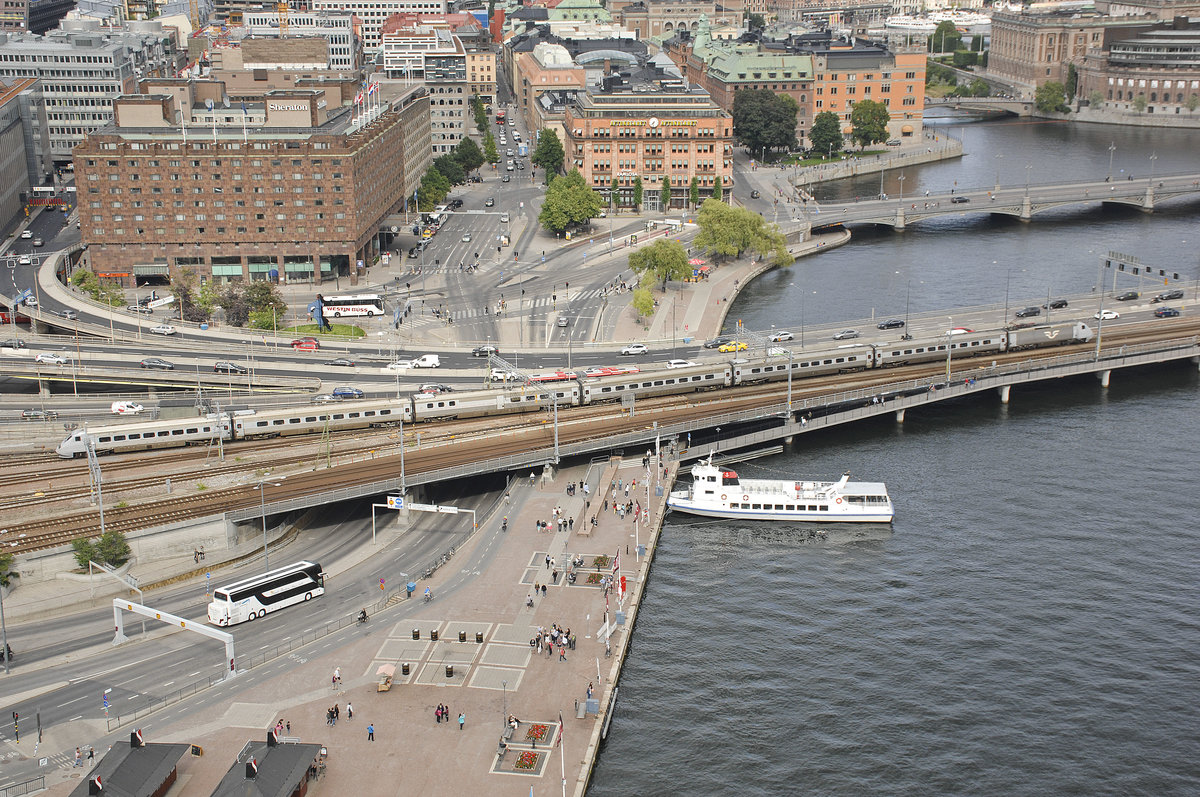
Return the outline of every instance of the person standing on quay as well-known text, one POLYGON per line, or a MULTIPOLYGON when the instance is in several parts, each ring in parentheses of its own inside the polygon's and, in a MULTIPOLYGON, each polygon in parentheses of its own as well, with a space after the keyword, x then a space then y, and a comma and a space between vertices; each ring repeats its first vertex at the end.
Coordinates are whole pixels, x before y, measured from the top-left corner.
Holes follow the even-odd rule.
POLYGON ((461 712, 458 716, 458 722, 461 732, 465 724, 465 714, 461 712))
POLYGON ((373 724, 368 724, 367 729, 368 736, 368 740, 373 742, 375 740, 374 735, 375 730, 373 724))

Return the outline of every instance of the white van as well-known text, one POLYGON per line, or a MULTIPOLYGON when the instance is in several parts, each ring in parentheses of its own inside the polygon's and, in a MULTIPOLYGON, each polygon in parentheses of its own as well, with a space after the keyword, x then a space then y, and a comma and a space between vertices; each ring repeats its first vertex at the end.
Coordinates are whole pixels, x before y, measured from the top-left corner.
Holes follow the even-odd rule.
POLYGON ((143 413, 145 408, 140 404, 130 401, 117 401, 112 403, 110 413, 120 415, 130 414, 135 415, 143 413))
POLYGON ((412 360, 412 367, 417 368, 436 368, 440 367, 440 356, 436 354, 426 354, 412 360))

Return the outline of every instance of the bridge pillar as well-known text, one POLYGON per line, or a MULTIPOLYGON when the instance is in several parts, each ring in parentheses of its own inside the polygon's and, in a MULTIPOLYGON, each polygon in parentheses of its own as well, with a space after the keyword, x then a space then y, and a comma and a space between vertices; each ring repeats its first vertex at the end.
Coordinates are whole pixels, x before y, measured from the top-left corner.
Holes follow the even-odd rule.
POLYGON ((1011 385, 1005 385, 997 388, 1000 398, 1002 404, 1008 404, 1010 400, 1010 395, 1011 385))
POLYGON ((1142 211, 1146 213, 1150 213, 1154 211, 1154 187, 1152 183, 1147 186, 1143 202, 1142 211))
POLYGON ((794 435, 789 435, 784 438, 784 444, 791 446, 794 440, 794 435))
POLYGON ((1020 214, 1019 216, 1020 220, 1027 222, 1031 220, 1031 202, 1029 197, 1027 194, 1023 199, 1020 214))
POLYGON ((905 417, 905 409, 900 409, 895 412, 896 423, 904 423, 905 417))
POLYGON ((1111 370, 1105 370, 1097 373, 1097 376, 1103 388, 1108 388, 1110 385, 1111 370))
POLYGON ((892 228, 896 231, 903 231, 905 228, 905 215, 903 206, 901 202, 897 209, 895 220, 892 228))
POLYGON ((38 381, 38 394, 39 398, 48 398, 50 395, 50 391, 48 382, 39 376, 38 381))

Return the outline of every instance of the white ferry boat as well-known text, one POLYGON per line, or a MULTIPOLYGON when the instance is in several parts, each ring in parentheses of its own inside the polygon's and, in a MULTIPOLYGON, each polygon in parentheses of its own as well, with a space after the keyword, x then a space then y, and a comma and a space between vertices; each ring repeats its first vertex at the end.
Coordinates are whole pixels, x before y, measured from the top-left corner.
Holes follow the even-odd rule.
POLYGON ((893 519, 894 509, 884 483, 850 482, 848 472, 835 482, 741 479, 736 472, 714 466, 709 459, 692 467, 692 484, 688 489, 672 491, 668 499, 668 508, 706 517, 814 522, 890 523, 893 519))

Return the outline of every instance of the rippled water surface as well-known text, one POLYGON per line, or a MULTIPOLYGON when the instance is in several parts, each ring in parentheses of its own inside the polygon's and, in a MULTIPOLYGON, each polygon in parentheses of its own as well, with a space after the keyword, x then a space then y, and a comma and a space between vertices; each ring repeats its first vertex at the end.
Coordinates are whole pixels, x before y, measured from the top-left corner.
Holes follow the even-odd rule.
MULTIPOLYGON (((850 468, 859 479, 886 481, 898 508, 892 527, 830 527, 824 539, 810 537, 811 526, 746 525, 674 515, 664 531, 622 679, 618 709, 589 794, 682 794, 1192 795, 1200 793, 1200 609, 1200 488, 1200 379, 1193 364, 1117 372, 1108 391, 1091 378, 1016 389, 1007 407, 989 393, 908 414, 903 427, 884 419, 804 437, 782 455, 739 465, 746 477, 833 476, 850 468)), ((732 316, 798 326, 797 279, 824 299, 806 308, 829 323, 862 316, 897 297, 900 271, 923 286, 925 309, 995 300, 995 259, 1015 265, 1028 296, 1087 289, 1096 281, 1093 251, 1117 248, 1196 269, 1196 214, 1192 209, 1105 222, 1092 217, 1006 229, 981 220, 958 231, 861 234, 855 244, 763 279, 741 296, 732 316)), ((991 136, 992 151, 1088 146, 1106 169, 1110 131, 1032 135, 1026 126, 968 129, 966 138, 991 136)))

